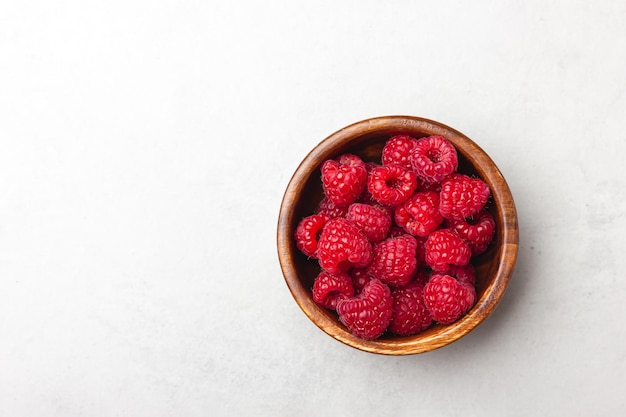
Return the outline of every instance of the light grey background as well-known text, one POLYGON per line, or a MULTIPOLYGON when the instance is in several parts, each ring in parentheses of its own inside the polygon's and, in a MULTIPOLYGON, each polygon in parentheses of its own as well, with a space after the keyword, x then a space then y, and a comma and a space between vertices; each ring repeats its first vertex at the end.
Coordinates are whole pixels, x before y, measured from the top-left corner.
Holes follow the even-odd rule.
POLYGON ((259 1, 8 1, 0 2, 0 416, 319 416, 323 415, 438 416, 615 416, 626 408, 625 214, 626 4, 622 1, 259 1), (520 249, 516 272, 501 304, 487 321, 460 341, 431 353, 407 357, 387 357, 360 352, 333 340, 308 321, 292 299, 280 271, 274 242, 280 199, 294 170, 310 149, 335 130, 366 117, 405 113, 435 119, 466 133, 492 156, 509 182, 519 211, 520 249))

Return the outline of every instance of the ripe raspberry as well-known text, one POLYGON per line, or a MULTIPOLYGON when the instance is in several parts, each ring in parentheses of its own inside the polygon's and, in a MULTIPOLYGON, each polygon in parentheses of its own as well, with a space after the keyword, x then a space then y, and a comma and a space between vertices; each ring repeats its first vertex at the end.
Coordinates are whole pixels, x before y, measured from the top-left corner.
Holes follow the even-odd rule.
POLYGON ((444 221, 439 211, 439 196, 436 192, 428 191, 426 192, 417 192, 401 205, 395 208, 395 222, 411 235, 418 236, 426 236, 436 229, 444 221))
POLYGON ((313 258, 317 258, 316 252, 317 250, 319 236, 324 226, 330 217, 324 214, 316 214, 302 218, 298 225, 295 232, 295 242, 298 249, 308 257, 313 258))
POLYGON ((370 242, 375 243, 384 240, 388 235, 391 227, 392 221, 388 211, 379 207, 371 205, 359 203, 354 203, 349 206, 348 214, 345 218, 352 222, 363 232, 370 242))
POLYGON ((393 314, 391 293, 389 287, 377 279, 373 279, 366 285, 358 296, 347 299, 343 299, 338 302, 336 308, 340 320, 355 336, 367 339, 376 339, 384 333, 388 326, 393 314))
POLYGON ((351 276, 355 294, 359 294, 362 290, 372 278, 367 272, 367 268, 353 268, 349 270, 350 277, 351 276))
POLYGON ((411 155, 412 166, 419 178, 426 182, 433 183, 441 182, 444 178, 455 172, 458 166, 458 158, 456 149, 448 140, 441 136, 431 136, 420 138, 413 149, 411 155))
POLYGON ((483 210, 477 214, 464 220, 450 220, 446 222, 448 227, 455 232, 467 242, 472 252, 472 256, 478 255, 484 252, 492 241, 495 234, 495 229, 496 225, 493 217, 487 210, 483 210))
POLYGON ((393 316, 388 328, 392 332, 398 335, 405 336, 416 334, 425 330, 432 324, 433 320, 428 309, 425 304, 423 294, 423 285, 412 282, 406 286, 392 289, 391 295, 393 300, 393 316))
POLYGON ((417 241, 410 235, 406 234, 402 236, 394 238, 389 238, 375 245, 373 249, 373 258, 367 270, 372 277, 380 279, 385 284, 396 286, 401 286, 407 284, 410 280, 417 266, 416 254, 417 246, 417 241))
POLYGON ((326 214, 331 218, 342 217, 346 217, 348 210, 348 206, 338 206, 333 203, 328 197, 323 197, 318 206, 316 212, 318 214, 326 214))
POLYGON ((359 268, 367 266, 370 262, 372 258, 372 247, 366 236, 351 222, 343 218, 336 218, 328 221, 322 230, 318 243, 317 254, 320 266, 329 273, 336 274, 347 271, 352 266, 359 268))
POLYGON ((450 265, 446 274, 451 276, 457 279, 458 281, 466 283, 472 286, 476 285, 475 284, 475 272, 473 267, 471 263, 466 264, 468 265, 460 266, 454 265, 450 265))
POLYGON ((410 170, 412 170, 411 153, 418 140, 407 135, 397 135, 390 138, 383 147, 381 158, 383 165, 398 165, 410 170))
POLYGON ((339 299, 353 297, 354 295, 354 289, 351 277, 346 273, 342 273, 334 275, 324 271, 321 271, 315 279, 314 281, 312 293, 314 301, 321 306, 328 309, 335 309, 339 299))
MULTIPOLYGON (((417 242, 416 257, 417 262, 418 266, 427 266, 425 258, 425 247, 424 247, 427 237, 413 236, 417 242)), ((393 238, 405 235, 408 233, 405 230, 397 226, 393 226, 389 235, 389 238, 393 238)))
POLYGON ((350 154, 344 154, 333 160, 326 160, 323 164, 321 169, 322 179, 322 184, 325 194, 332 202, 338 206, 346 206, 354 202, 360 195, 367 183, 367 172, 365 164, 360 157, 350 154))
POLYGON ((428 237, 425 244, 425 256, 427 264, 434 270, 441 273, 446 273, 450 265, 468 265, 471 255, 471 250, 465 241, 455 233, 448 229, 440 229, 431 233, 428 237))
POLYGON ((437 274, 432 276, 429 282, 424 288, 424 301, 433 319, 442 324, 449 324, 454 322, 467 312, 474 305, 476 298, 476 294, 474 288, 470 285, 460 281, 448 275, 437 274))
POLYGON ((477 213, 483 209, 490 195, 490 190, 487 184, 479 178, 472 178, 463 174, 454 174, 442 181, 442 186, 440 194, 440 212, 444 218, 452 220, 461 220, 469 217, 477 213))
POLYGON ((378 167, 372 170, 368 178, 367 187, 374 199, 383 205, 394 206, 401 204, 411 196, 417 187, 417 178, 415 173, 397 165, 390 165, 386 166, 378 167))

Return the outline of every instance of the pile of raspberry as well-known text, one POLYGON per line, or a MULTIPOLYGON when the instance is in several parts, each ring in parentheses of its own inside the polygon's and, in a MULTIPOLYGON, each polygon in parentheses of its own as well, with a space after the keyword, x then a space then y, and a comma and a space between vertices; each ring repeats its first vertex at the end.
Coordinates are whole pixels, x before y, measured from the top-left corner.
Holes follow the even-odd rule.
POLYGON ((356 155, 347 153, 325 161, 320 169, 324 196, 314 213, 300 220, 295 232, 295 242, 299 250, 311 259, 316 259, 321 269, 312 286, 312 297, 319 306, 336 311, 341 322, 356 336, 366 339, 375 339, 387 333, 403 336, 418 334, 436 323, 447 324, 455 322, 472 308, 476 301, 475 274, 471 259, 484 252, 492 241, 495 233, 495 220, 485 207, 490 197, 490 189, 482 179, 458 172, 458 154, 453 144, 440 135, 417 138, 405 135, 396 135, 389 138, 383 147, 381 161, 366 162, 356 155))

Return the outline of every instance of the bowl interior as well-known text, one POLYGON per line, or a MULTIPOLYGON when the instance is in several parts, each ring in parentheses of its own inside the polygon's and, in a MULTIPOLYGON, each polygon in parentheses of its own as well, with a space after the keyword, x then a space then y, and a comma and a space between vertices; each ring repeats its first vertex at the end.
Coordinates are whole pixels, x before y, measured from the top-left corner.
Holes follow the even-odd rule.
POLYGON ((506 287, 514 266, 517 249, 517 222, 513 200, 509 189, 502 175, 489 156, 472 141, 460 133, 440 123, 416 117, 391 116, 366 120, 347 127, 329 136, 307 155, 294 174, 285 194, 279 219, 278 238, 279 258, 286 282, 296 301, 308 317, 320 328, 334 338, 353 347, 374 353, 391 354, 410 354, 423 352, 441 347, 463 336, 477 326, 495 307, 506 287), (390 137, 397 134, 406 134, 417 138, 437 134, 445 137, 457 147, 459 162, 458 172, 483 178, 491 188, 492 194, 487 207, 496 221, 496 235, 489 249, 472 260, 476 273, 477 302, 467 315, 451 325, 437 324, 417 335, 401 337, 385 333, 381 338, 370 341, 353 336, 340 322, 335 312, 322 308, 313 302, 311 292, 314 280, 320 270, 317 260, 309 259, 295 247, 293 234, 300 219, 313 213, 323 196, 320 167, 325 160, 347 152, 360 156, 363 160, 379 163, 383 146, 390 137))

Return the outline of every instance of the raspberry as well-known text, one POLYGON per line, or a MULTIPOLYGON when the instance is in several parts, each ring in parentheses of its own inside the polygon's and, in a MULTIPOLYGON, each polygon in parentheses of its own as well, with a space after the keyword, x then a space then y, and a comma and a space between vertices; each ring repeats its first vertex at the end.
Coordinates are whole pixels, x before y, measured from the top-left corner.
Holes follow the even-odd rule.
POLYGON ((324 214, 315 214, 306 217, 301 220, 298 225, 295 232, 295 237, 296 245, 300 251, 310 258, 317 258, 316 251, 317 253, 318 239, 321 231, 326 223, 330 218, 330 217, 324 214))
POLYGON ((467 312, 474 305, 476 298, 476 294, 474 288, 470 285, 460 281, 448 275, 437 274, 432 276, 429 282, 424 288, 424 301, 433 319, 442 324, 449 324, 454 322, 467 312))
POLYGON ((372 278, 367 272, 367 268, 352 268, 349 272, 352 279, 353 286, 355 291, 355 294, 359 294, 366 285, 372 278))
POLYGON ((418 139, 412 151, 411 156, 412 166, 419 178, 426 182, 433 183, 441 182, 444 178, 455 172, 458 166, 458 159, 457 152, 453 144, 441 136, 430 136, 418 139))
POLYGON ((393 314, 391 293, 389 287, 377 279, 372 279, 363 289, 361 293, 356 297, 345 299, 341 299, 337 304, 336 309, 340 320, 355 336, 367 339, 376 339, 384 333, 388 326, 393 314))
POLYGON ((448 269, 450 265, 468 265, 471 255, 471 250, 465 241, 455 233, 448 229, 440 229, 431 233, 428 237, 425 244, 425 258, 428 265, 434 270, 438 272, 445 273, 448 269))
POLYGON ((392 224, 392 220, 387 210, 371 205, 359 203, 353 203, 349 207, 346 219, 353 222, 365 235, 371 243, 375 243, 384 240, 388 235, 392 224))
POLYGON ((460 282, 464 282, 472 286, 476 285, 475 284, 475 273, 474 269, 472 265, 468 263, 467 265, 461 266, 454 265, 450 265, 446 274, 451 276, 455 278, 460 282))
POLYGON ((352 266, 359 268, 367 266, 370 262, 372 258, 372 247, 366 236, 351 222, 343 218, 336 218, 328 221, 322 230, 318 243, 317 254, 320 266, 325 270, 333 274, 337 274, 348 270, 352 266))
POLYGON ((335 309, 339 299, 353 297, 354 295, 354 289, 351 277, 346 273, 342 273, 334 275, 324 271, 321 271, 316 278, 314 282, 312 292, 314 301, 321 306, 328 309, 335 309))
POLYGON ((483 209, 490 195, 490 190, 487 184, 479 178, 472 178, 463 174, 454 174, 442 181, 442 186, 440 194, 440 212, 444 218, 452 220, 461 220, 469 217, 477 213, 483 209))
POLYGON ((417 141, 416 139, 407 135, 397 135, 392 137, 387 141, 382 150, 381 160, 383 165, 398 165, 410 170, 412 170, 411 153, 417 141))
POLYGON ((334 160, 330 159, 324 162, 321 169, 322 179, 322 184, 325 194, 332 202, 338 206, 346 206, 354 202, 360 195, 367 183, 367 172, 365 164, 360 157, 350 154, 343 154, 334 160))
POLYGON ((340 217, 344 217, 347 215, 348 207, 346 206, 342 206, 340 207, 336 205, 327 197, 323 197, 318 206, 316 212, 319 214, 325 214, 332 218, 340 217))
POLYGON ((423 285, 416 283, 410 283, 407 286, 393 289, 391 293, 393 301, 393 314, 392 319, 389 325, 389 330, 397 335, 406 336, 419 333, 427 329, 432 324, 433 320, 428 309, 425 304, 423 294, 423 285))
POLYGON ((389 206, 397 206, 407 200, 413 193, 417 186, 417 178, 414 172, 397 165, 389 165, 387 166, 377 167, 372 170, 368 178, 367 187, 373 198, 381 204, 389 206))
POLYGON ((373 246, 373 258, 367 270, 372 277, 380 279, 385 284, 396 286, 401 286, 407 284, 410 280, 417 266, 417 261, 415 256, 417 248, 417 241, 410 235, 406 234, 395 238, 389 238, 373 246))
POLYGON ((484 252, 492 241, 495 234, 495 229, 496 225, 493 217, 487 210, 482 210, 481 212, 465 220, 448 220, 447 226, 454 231, 467 242, 472 252, 472 256, 480 254, 484 252))
POLYGON ((395 209, 395 222, 410 234, 416 236, 426 236, 435 229, 443 222, 443 218, 439 211, 439 196, 436 192, 431 191, 417 192, 404 203, 395 209))
MULTIPOLYGON (((425 249, 424 247, 427 237, 413 236, 417 242, 416 257, 418 265, 426 265, 425 254, 425 249)), ((398 226, 392 226, 389 237, 397 237, 402 236, 408 234, 405 230, 398 226)))

